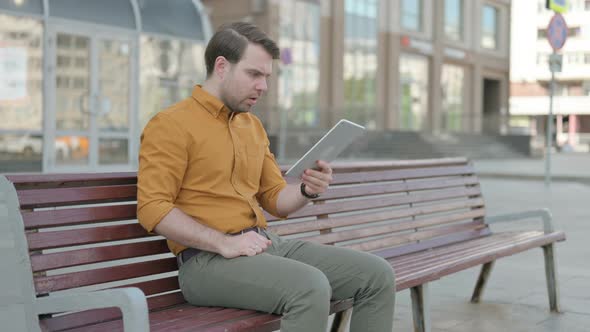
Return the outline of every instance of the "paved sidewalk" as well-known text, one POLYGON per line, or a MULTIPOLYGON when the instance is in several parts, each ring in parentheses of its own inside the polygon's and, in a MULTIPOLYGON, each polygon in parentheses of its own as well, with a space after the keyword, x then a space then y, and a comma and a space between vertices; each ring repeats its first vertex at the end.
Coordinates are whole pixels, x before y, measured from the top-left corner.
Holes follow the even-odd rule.
MULTIPOLYGON (((480 304, 470 304, 469 299, 480 269, 474 268, 442 279, 430 284, 432 330, 442 332, 452 331, 459 332, 475 331, 480 332, 513 331, 562 331, 572 332, 590 331, 590 249, 587 242, 590 235, 590 210, 589 206, 590 186, 567 182, 555 182, 548 191, 542 181, 529 181, 498 179, 482 179, 482 186, 487 205, 488 215, 546 207, 551 209, 558 229, 566 230, 567 240, 557 245, 558 276, 560 284, 562 314, 550 314, 549 309, 542 250, 537 249, 499 260, 495 265, 480 304)), ((395 331, 413 331, 409 290, 398 294, 394 323, 395 331)), ((541 228, 538 222, 528 221, 511 225, 495 225, 494 230, 520 228, 541 228)))
MULTIPOLYGON (((525 159, 475 160, 474 163, 479 176, 482 177, 505 178, 510 178, 536 180, 544 180, 545 172, 545 159, 541 158, 535 159, 529 158, 525 159)), ((551 159, 551 174, 552 180, 590 183, 590 153, 573 153, 565 154, 561 153, 559 154, 553 154, 551 159)))

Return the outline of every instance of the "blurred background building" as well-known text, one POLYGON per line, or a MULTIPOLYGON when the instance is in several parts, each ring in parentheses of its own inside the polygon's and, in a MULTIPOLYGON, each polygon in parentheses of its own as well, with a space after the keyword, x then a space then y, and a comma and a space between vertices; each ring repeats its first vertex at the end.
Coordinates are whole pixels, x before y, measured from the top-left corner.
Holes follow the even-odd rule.
POLYGON ((223 23, 238 20, 255 22, 279 43, 282 54, 274 69, 269 91, 254 111, 263 121, 271 139, 271 147, 282 160, 297 158, 322 134, 342 117, 366 125, 370 132, 347 156, 359 158, 420 158, 446 155, 493 156, 527 153, 529 136, 511 136, 508 118, 511 4, 508 0, 87 0, 0 0, 0 172, 31 171, 115 171, 136 169, 139 137, 146 122, 157 112, 190 94, 192 87, 204 79, 203 50, 214 28, 223 23))
MULTIPOLYGON (((536 0, 536 8, 531 7, 532 0, 513 0, 511 89, 510 108, 512 126, 532 135, 536 138, 533 142, 534 146, 539 147, 545 145, 544 141, 549 107, 549 86, 551 78, 548 61, 552 50, 547 39, 547 27, 553 12, 545 9, 545 0, 536 0)), ((564 48, 559 52, 563 54, 562 72, 556 74, 555 97, 554 101, 555 127, 554 143, 558 149, 588 151, 590 146, 590 0, 568 0, 568 10, 564 17, 568 26, 568 36, 564 48)))

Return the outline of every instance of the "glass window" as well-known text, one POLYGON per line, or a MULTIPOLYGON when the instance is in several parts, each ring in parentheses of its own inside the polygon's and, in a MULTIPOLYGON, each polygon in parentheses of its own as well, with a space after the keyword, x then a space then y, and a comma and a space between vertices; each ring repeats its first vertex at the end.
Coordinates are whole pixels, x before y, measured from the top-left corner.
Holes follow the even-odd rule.
POLYGON ((43 104, 42 83, 43 78, 42 68, 43 50, 42 41, 43 31, 41 22, 32 18, 18 17, 0 14, 0 159, 0 172, 41 171, 42 137, 43 104))
POLYGON ((399 72, 400 70, 400 87, 401 91, 400 101, 399 128, 402 130, 420 130, 424 128, 428 107, 428 70, 429 65, 427 56, 403 54, 400 57, 399 72))
POLYGON ((445 34, 449 40, 459 41, 463 39, 463 0, 445 0, 445 5, 444 28, 445 34))
POLYGON ((378 0, 346 0, 344 54, 344 94, 345 116, 352 121, 363 124, 369 128, 376 128, 376 84, 377 66, 378 0))
POLYGON ((416 31, 422 31, 422 20, 423 0, 401 0, 401 24, 404 29, 416 31))
POLYGON ((140 102, 140 129, 144 127, 153 115, 171 105, 191 95, 194 85, 204 80, 205 76, 204 53, 204 45, 200 43, 193 43, 186 41, 158 38, 151 36, 141 36, 140 76, 140 87, 141 91, 140 102))
POLYGON ((319 79, 320 39, 320 4, 303 1, 281 1, 279 11, 280 21, 278 46, 281 50, 281 58, 279 67, 278 90, 280 111, 289 110, 287 117, 289 127, 307 128, 319 126, 319 79))
POLYGON ((482 12, 482 36, 481 43, 482 47, 489 49, 498 49, 498 10, 496 7, 489 5, 484 5, 482 12))
POLYGON ((85 67, 71 67, 71 59, 75 57, 82 57, 86 59, 90 59, 90 46, 89 37, 82 36, 64 33, 58 33, 57 36, 56 60, 58 68, 56 79, 56 91, 55 100, 56 106, 55 113, 56 128, 58 131, 63 130, 88 130, 90 127, 89 117, 88 115, 91 110, 90 81, 91 72, 88 60, 85 67), (85 45, 85 48, 76 48, 76 44, 85 45))
POLYGON ((130 45, 128 41, 110 40, 101 40, 98 44, 98 49, 99 69, 98 73, 99 79, 98 86, 100 92, 98 126, 100 131, 108 133, 116 131, 123 133, 127 133, 129 129, 129 125, 128 121, 129 115, 130 65, 130 45))
POLYGON ((460 66, 445 64, 442 68, 441 82, 442 98, 442 117, 441 121, 442 129, 446 131, 460 131, 464 129, 464 123, 470 119, 465 119, 463 99, 464 99, 465 75, 464 68, 460 66))

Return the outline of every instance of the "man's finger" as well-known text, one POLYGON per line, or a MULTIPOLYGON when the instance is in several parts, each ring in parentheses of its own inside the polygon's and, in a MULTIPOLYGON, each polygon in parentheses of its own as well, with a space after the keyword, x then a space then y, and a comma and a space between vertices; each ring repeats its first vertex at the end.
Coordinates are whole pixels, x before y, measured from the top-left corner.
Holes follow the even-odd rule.
POLYGON ((315 186, 324 187, 326 184, 327 186, 327 181, 320 178, 318 178, 310 176, 304 176, 302 180, 307 185, 306 181, 307 182, 315 186))
POLYGON ((322 173, 327 174, 331 174, 332 172, 332 170, 330 166, 327 162, 320 160, 319 159, 316 163, 320 168, 322 173))
POLYGON ((315 184, 304 181, 303 182, 308 189, 309 189, 308 193, 321 193, 324 191, 324 187, 316 186, 315 184))

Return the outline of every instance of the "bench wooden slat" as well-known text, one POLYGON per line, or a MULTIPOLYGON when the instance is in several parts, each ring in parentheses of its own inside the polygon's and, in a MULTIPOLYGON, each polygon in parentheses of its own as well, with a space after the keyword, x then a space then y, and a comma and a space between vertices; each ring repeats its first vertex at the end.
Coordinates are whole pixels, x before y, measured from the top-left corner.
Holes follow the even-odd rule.
MULTIPOLYGON (((390 197, 368 198, 363 199, 338 202, 330 202, 325 204, 309 205, 296 212, 288 217, 292 218, 297 218, 322 215, 335 213, 356 211, 363 210, 397 206, 401 205, 427 202, 464 197, 472 197, 481 195, 480 189, 476 186, 471 188, 447 189, 433 192, 415 193, 407 195, 398 195, 390 197)), ((266 213, 268 222, 279 219, 266 213)))
POLYGON ((474 198, 456 202, 447 202, 440 204, 416 207, 387 211, 361 214, 342 217, 333 217, 322 219, 285 224, 273 225, 272 222, 269 226, 269 230, 279 235, 287 235, 334 228, 339 227, 349 226, 408 217, 424 215, 432 213, 446 212, 458 209, 473 208, 482 207, 484 203, 482 198, 474 198))
POLYGON ((62 268, 86 264, 110 261, 121 259, 145 256, 166 253, 170 252, 165 240, 158 240, 135 243, 82 249, 46 254, 40 254, 30 255, 33 272, 62 268))
POLYGON ((346 245, 343 247, 365 251, 372 251, 385 248, 430 238, 447 235, 452 233, 472 230, 476 230, 487 227, 485 225, 479 222, 470 222, 470 223, 446 226, 435 229, 414 233, 402 234, 398 234, 381 238, 376 240, 372 240, 356 244, 346 245))
POLYGON ((147 296, 169 292, 179 290, 180 288, 178 278, 177 276, 173 276, 169 277, 161 278, 158 279, 136 283, 127 284, 116 288, 131 287, 135 287, 141 289, 144 293, 147 296))
POLYGON ((17 190, 17 194, 19 198, 21 209, 28 209, 48 207, 56 207, 72 205, 116 202, 136 200, 137 185, 131 184, 129 185, 118 185, 95 187, 84 187, 45 189, 17 190))
POLYGON ((137 172, 114 172, 112 173, 88 173, 66 174, 30 174, 6 175, 7 179, 14 184, 17 190, 25 189, 60 188, 74 186, 104 185, 115 184, 131 184, 137 182, 137 172))
POLYGON ((422 252, 422 251, 460 243, 465 241, 474 240, 484 237, 489 236, 491 233, 488 227, 484 228, 453 233, 445 236, 424 240, 420 240, 420 242, 401 245, 389 248, 376 250, 371 253, 387 259, 410 254, 422 252))
POLYGON ((478 184, 478 179, 474 176, 463 176, 465 177, 451 178, 440 178, 408 182, 387 183, 356 186, 352 187, 332 186, 315 201, 323 201, 331 199, 354 197, 359 197, 371 195, 375 195, 422 190, 433 189, 438 189, 462 186, 474 185, 478 184))
MULTIPOLYGON (((336 161, 330 164, 334 172, 359 172, 367 169, 374 170, 400 169, 424 167, 451 166, 470 164, 469 160, 463 157, 454 157, 450 158, 439 158, 427 159, 405 160, 383 160, 361 161, 336 161)), ((290 167, 290 165, 283 165, 279 167, 284 174, 290 167)))
MULTIPOLYGON (((201 317, 197 320, 192 317, 185 315, 177 319, 171 320, 165 316, 162 317, 164 321, 156 327, 157 331, 167 332, 198 331, 200 327, 225 321, 245 318, 257 315, 256 311, 252 310, 230 309, 225 309, 201 317)), ((170 312, 165 310, 164 314, 168 314, 170 312)))
POLYGON ((430 267, 410 275, 404 276, 397 278, 396 289, 398 291, 438 279, 444 276, 472 267, 476 266, 530 249, 540 247, 544 245, 565 239, 565 234, 562 232, 554 232, 526 242, 507 245, 503 248, 499 248, 492 254, 485 254, 475 255, 452 261, 439 265, 430 267))
MULTIPOLYGON (((167 314, 166 318, 171 319, 177 319, 176 317, 181 318, 187 315, 194 317, 195 319, 224 310, 224 308, 214 307, 196 307, 185 304, 169 308, 165 310, 152 312, 150 315, 150 322, 155 322, 154 326, 150 326, 150 331, 157 331, 155 327, 157 323, 165 320, 160 317, 163 313, 167 314)), ((119 315, 109 319, 107 322, 89 325, 87 323, 76 328, 67 331, 73 332, 77 331, 81 332, 102 331, 107 331, 112 332, 119 331, 124 332, 120 312, 119 315)))
MULTIPOLYGON (((93 327, 88 325, 100 326, 107 325, 102 322, 109 322, 115 320, 121 319, 121 311, 117 308, 108 308, 104 309, 97 309, 77 312, 59 316, 45 318, 42 321, 46 328, 45 331, 57 331, 68 330, 78 328, 82 331, 93 327)), ((147 299, 149 311, 156 313, 167 308, 171 308, 178 309, 180 314, 184 311, 196 316, 224 309, 223 308, 213 307, 194 307, 186 303, 180 293, 173 293, 147 299)), ((122 329, 122 321, 121 323, 121 331, 122 329)), ((150 316, 155 313, 151 313, 150 316)))
MULTIPOLYGON (((471 220, 485 216, 485 209, 481 208, 465 212, 428 218, 428 219, 415 220, 393 223, 387 225, 377 226, 372 226, 351 230, 335 232, 313 236, 305 237, 300 239, 315 242, 323 244, 332 244, 340 242, 381 235, 386 234, 439 225, 447 223, 471 220)), ((415 235, 425 232, 429 232, 432 230, 422 230, 412 233, 415 235)))
MULTIPOLYGON (((239 321, 224 322, 207 327, 201 330, 204 332, 226 332, 248 331, 254 327, 256 332, 270 332, 277 331, 280 327, 280 316, 276 315, 258 313, 258 314, 249 318, 238 320, 239 321)), ((330 308, 330 314, 342 311, 352 307, 353 303, 353 299, 345 299, 347 300, 333 301, 330 308)))
POLYGON ((493 236, 471 242, 477 242, 470 246, 448 250, 442 249, 429 251, 426 255, 416 255, 415 259, 411 260, 405 260, 402 262, 395 260, 392 263, 399 273, 400 278, 404 275, 413 273, 435 265, 441 262, 454 260, 469 256, 483 254, 487 252, 495 252, 497 248, 501 248, 513 242, 524 242, 530 239, 537 238, 541 233, 533 233, 531 234, 523 234, 518 237, 499 237, 493 236))
MULTIPOLYGON (((213 307, 195 307, 188 304, 155 312, 150 315, 150 329, 152 332, 159 331, 193 331, 210 332, 221 331, 242 331, 254 327, 256 332, 269 332, 278 330, 280 326, 280 320, 281 316, 248 310, 249 315, 241 316, 235 320, 224 321, 215 316, 229 315, 237 311, 236 309, 229 309, 213 307), (216 322, 211 323, 210 317, 214 317, 216 322)), ((110 331, 114 332, 119 331, 123 332, 122 320, 118 320, 76 329, 71 331, 89 332, 110 331)), ((332 301, 330 308, 330 313, 340 312, 353 306, 352 299, 338 301, 332 301)))
POLYGON ((24 225, 27 230, 48 227, 66 226, 84 224, 112 221, 120 221, 136 219, 136 214, 137 208, 136 204, 128 204, 124 205, 117 205, 77 208, 53 210, 31 211, 23 211, 22 214, 24 225))
POLYGON ((177 269, 177 262, 175 257, 144 262, 127 264, 111 267, 95 269, 85 271, 61 274, 52 276, 44 276, 35 278, 35 285, 37 294, 43 294, 55 291, 121 280, 129 279, 144 276, 176 271, 177 269))
MULTIPOLYGON (((483 237, 469 241, 465 241, 461 244, 457 244, 440 248, 436 248, 436 250, 426 250, 423 252, 405 256, 406 257, 397 257, 394 262, 395 266, 405 266, 405 264, 414 264, 417 260, 434 258, 438 255, 443 255, 452 254, 456 252, 463 252, 474 247, 487 247, 493 244, 511 240, 510 233, 498 233, 491 237, 483 237)), ((522 235, 523 238, 529 236, 528 233, 522 235)))
POLYGON ((391 181, 395 180, 425 178, 459 175, 473 175, 475 172, 474 168, 470 165, 466 165, 464 166, 434 167, 430 167, 411 169, 372 171, 345 173, 337 173, 333 175, 333 184, 336 185, 343 184, 366 183, 382 181, 391 181))
MULTIPOLYGON (((478 260, 472 265, 476 266, 495 259, 513 254, 559 240, 563 233, 559 234, 559 232, 548 234, 533 231, 532 233, 537 233, 531 236, 527 236, 521 239, 515 239, 511 242, 509 241, 492 248, 485 249, 480 251, 473 249, 473 253, 469 252, 465 252, 462 256, 456 257, 445 257, 445 259, 439 260, 434 263, 432 262, 428 265, 421 268, 406 271, 402 270, 399 278, 400 282, 404 282, 408 279, 413 279, 422 275, 429 271, 434 271, 452 266, 453 264, 467 262, 470 260, 478 260)), ((496 234, 489 237, 492 238, 496 237, 496 234)), ((459 271, 457 270, 450 273, 459 271)))
POLYGON ((139 238, 157 236, 154 234, 150 234, 137 223, 112 226, 97 227, 69 230, 45 232, 28 233, 26 236, 29 243, 29 249, 34 251, 38 250, 63 247, 111 241, 125 240, 139 238))

